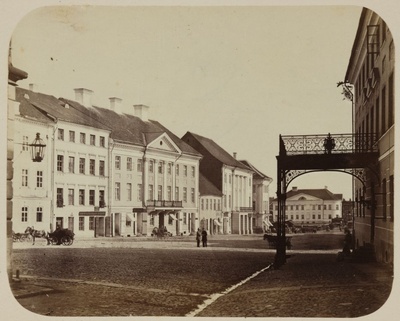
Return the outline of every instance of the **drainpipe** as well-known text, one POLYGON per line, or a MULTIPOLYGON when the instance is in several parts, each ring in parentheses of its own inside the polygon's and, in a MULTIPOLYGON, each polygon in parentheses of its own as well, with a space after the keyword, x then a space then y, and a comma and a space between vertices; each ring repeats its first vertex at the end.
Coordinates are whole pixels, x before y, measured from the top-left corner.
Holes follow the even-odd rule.
POLYGON ((109 141, 109 146, 108 151, 109 155, 108 160, 109 158, 108 165, 108 184, 107 207, 108 211, 110 214, 112 226, 110 233, 112 238, 113 236, 114 238, 115 228, 115 214, 114 216, 112 212, 111 214, 112 207, 111 206, 111 198, 112 192, 111 194, 112 188, 112 152, 114 148, 114 142, 112 138, 110 138, 109 141))

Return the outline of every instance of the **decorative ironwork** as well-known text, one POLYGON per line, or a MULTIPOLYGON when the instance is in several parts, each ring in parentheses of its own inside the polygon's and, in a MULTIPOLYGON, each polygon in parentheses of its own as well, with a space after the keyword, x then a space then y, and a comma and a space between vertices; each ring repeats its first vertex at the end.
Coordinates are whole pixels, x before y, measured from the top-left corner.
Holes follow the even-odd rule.
POLYGON ((332 134, 324 135, 302 135, 280 136, 280 154, 288 155, 315 154, 323 154, 328 153, 335 154, 360 153, 377 152, 377 136, 374 132, 369 134, 338 134, 330 135, 332 134))
POLYGON ((307 173, 318 172, 327 172, 325 171, 334 172, 341 172, 349 174, 357 178, 361 181, 364 186, 366 182, 366 170, 363 168, 350 168, 348 169, 332 169, 324 170, 326 169, 308 170, 289 170, 285 171, 286 183, 286 187, 296 178, 302 175, 307 173))

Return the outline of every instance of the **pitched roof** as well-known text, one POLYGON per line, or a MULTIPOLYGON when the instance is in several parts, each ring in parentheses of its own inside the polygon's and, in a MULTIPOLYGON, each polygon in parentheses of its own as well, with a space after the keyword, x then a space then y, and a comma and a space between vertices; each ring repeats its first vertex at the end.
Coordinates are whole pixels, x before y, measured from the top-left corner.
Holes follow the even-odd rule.
MULTIPOLYGON (((324 187, 323 189, 301 189, 291 190, 286 193, 286 197, 287 199, 300 194, 305 194, 316 197, 317 198, 325 200, 342 200, 343 196, 343 194, 334 194, 324 187)), ((274 198, 273 201, 277 201, 277 198, 274 198)))
POLYGON ((240 162, 232 156, 211 139, 202 136, 191 132, 188 132, 184 135, 190 135, 196 139, 211 155, 222 163, 226 165, 227 165, 244 169, 248 170, 252 170, 244 164, 240 162))
POLYGON ((271 178, 264 174, 256 168, 249 162, 246 160, 240 160, 241 164, 242 163, 253 170, 254 172, 253 177, 267 180, 271 180, 272 182, 272 178, 271 178))
POLYGON ((17 87, 17 99, 20 103, 20 111, 21 115, 31 117, 43 122, 53 122, 60 120, 77 124, 111 131, 110 136, 114 140, 136 145, 145 146, 164 133, 168 135, 184 154, 194 155, 200 157, 201 155, 193 148, 184 142, 178 137, 158 122, 153 120, 143 121, 138 117, 127 114, 120 114, 107 108, 97 107, 86 107, 75 101, 44 94, 17 87))
POLYGON ((200 172, 199 177, 199 188, 200 196, 206 195, 221 196, 223 195, 222 191, 221 191, 213 184, 203 175, 200 172))

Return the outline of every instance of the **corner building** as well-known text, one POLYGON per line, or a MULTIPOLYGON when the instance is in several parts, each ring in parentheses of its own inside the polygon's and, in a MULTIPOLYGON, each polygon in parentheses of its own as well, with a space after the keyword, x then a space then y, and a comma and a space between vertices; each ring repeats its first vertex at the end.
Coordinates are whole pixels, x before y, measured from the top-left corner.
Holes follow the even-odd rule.
POLYGON ((355 201, 354 216, 355 248, 370 246, 374 249, 375 255, 378 261, 392 263, 394 254, 393 236, 394 230, 394 168, 395 160, 394 156, 395 110, 394 92, 395 86, 395 49, 392 35, 384 20, 371 10, 363 8, 344 80, 354 88, 352 95, 353 105, 353 134, 370 135, 374 136, 379 151, 378 161, 375 171, 367 170, 365 187, 358 179, 353 181, 355 201))

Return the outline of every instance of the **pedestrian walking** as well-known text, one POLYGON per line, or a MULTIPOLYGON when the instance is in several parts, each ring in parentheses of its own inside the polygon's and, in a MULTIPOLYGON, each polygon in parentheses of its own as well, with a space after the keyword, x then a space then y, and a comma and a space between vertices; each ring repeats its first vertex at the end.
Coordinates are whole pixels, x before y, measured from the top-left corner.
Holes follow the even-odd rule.
POLYGON ((196 233, 196 237, 197 247, 200 247, 201 233, 200 229, 199 227, 196 233))
POLYGON ((201 236, 202 241, 202 245, 203 247, 207 247, 207 233, 205 229, 203 228, 201 233, 202 237, 201 236))
POLYGON ((344 242, 343 253, 346 255, 350 255, 351 251, 350 252, 352 241, 352 236, 349 230, 347 229, 345 233, 346 233, 344 242))

